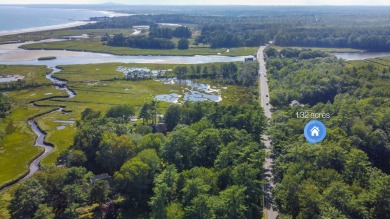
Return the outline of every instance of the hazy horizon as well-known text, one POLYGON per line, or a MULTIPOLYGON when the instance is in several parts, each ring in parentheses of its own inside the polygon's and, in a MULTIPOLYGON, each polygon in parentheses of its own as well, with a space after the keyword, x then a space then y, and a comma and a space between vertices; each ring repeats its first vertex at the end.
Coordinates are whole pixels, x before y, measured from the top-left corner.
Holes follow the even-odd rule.
POLYGON ((200 5, 240 5, 244 6, 247 5, 270 6, 390 6, 390 1, 386 0, 320 0, 316 1, 306 0, 281 0, 277 1, 273 0, 248 0, 244 1, 238 0, 217 0, 213 1, 195 0, 181 0, 183 1, 171 0, 162 1, 156 0, 134 0, 130 1, 120 0, 115 0, 111 1, 107 0, 62 0, 54 2, 51 0, 43 0, 39 1, 33 0, 21 0, 17 2, 13 0, 3 0, 0 5, 15 5, 32 4, 36 5, 43 4, 53 4, 53 5, 62 4, 70 5, 75 4, 104 4, 109 3, 114 4, 137 5, 179 5, 183 6, 188 5, 188 6, 195 5, 199 6, 200 5))

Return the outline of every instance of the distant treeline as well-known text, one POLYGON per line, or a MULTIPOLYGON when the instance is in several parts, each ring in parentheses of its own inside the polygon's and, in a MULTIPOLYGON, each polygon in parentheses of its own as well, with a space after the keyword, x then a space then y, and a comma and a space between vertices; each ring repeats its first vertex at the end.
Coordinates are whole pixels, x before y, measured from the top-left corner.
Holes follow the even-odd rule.
POLYGON ((355 48, 369 50, 390 50, 390 31, 388 27, 383 29, 376 27, 369 28, 365 27, 351 27, 346 29, 344 28, 322 28, 309 28, 291 29, 278 33, 275 37, 275 44, 282 46, 293 46, 316 47, 329 47, 344 48, 342 47, 355 48))
POLYGON ((188 78, 194 79, 195 78, 209 78, 214 80, 215 82, 225 84, 231 84, 243 86, 247 86, 247 87, 256 85, 257 81, 258 71, 258 66, 257 62, 247 62, 245 63, 226 63, 222 64, 202 65, 181 66, 177 66, 174 71, 175 76, 181 79, 188 78))
MULTIPOLYGON (((388 22, 390 18, 390 14, 379 10, 376 14, 373 10, 362 11, 360 10, 350 10, 345 14, 325 10, 320 13, 316 14, 311 13, 307 14, 303 13, 295 14, 287 10, 282 14, 273 14, 267 13, 254 16, 242 16, 195 16, 170 14, 160 15, 140 15, 125 17, 117 17, 105 19, 100 22, 79 27, 77 28, 130 28, 135 25, 152 25, 156 23, 167 23, 190 24, 197 25, 201 33, 196 38, 195 44, 200 43, 209 44, 215 48, 227 47, 256 46, 272 41, 277 45, 286 46, 334 47, 347 47, 370 50, 390 50, 390 26, 388 22)), ((166 28, 155 31, 151 30, 160 37, 169 38, 172 32, 166 28)))
POLYGON ((195 38, 195 44, 202 43, 206 44, 210 44, 211 47, 216 48, 226 47, 230 48, 231 47, 254 46, 258 46, 264 44, 270 40, 270 35, 266 34, 264 30, 253 30, 251 29, 247 30, 243 30, 237 29, 228 25, 220 24, 215 24, 211 25, 206 25, 202 28, 201 35, 195 38))
POLYGON ((171 49, 175 48, 175 44, 171 41, 167 39, 160 38, 156 38, 144 36, 132 36, 128 37, 123 35, 124 34, 117 34, 112 37, 108 36, 104 37, 105 41, 106 39, 106 44, 110 46, 129 47, 137 48, 152 49, 171 49))
POLYGON ((115 34, 112 38, 109 34, 105 34, 102 38, 102 41, 106 43, 107 45, 112 46, 127 47, 149 49, 173 49, 176 47, 175 43, 170 40, 174 37, 181 38, 178 43, 177 48, 180 49, 189 49, 189 43, 187 38, 191 38, 192 34, 191 30, 185 26, 180 26, 174 29, 170 28, 159 27, 157 24, 154 23, 150 25, 149 36, 142 35, 136 36, 126 36, 122 34, 115 34))
POLYGON ((174 29, 170 28, 161 28, 156 24, 152 24, 151 23, 150 28, 149 36, 153 37, 164 38, 170 39, 174 37, 179 38, 191 38, 192 34, 191 30, 188 27, 184 26, 180 26, 174 29))
MULTIPOLYGON (((179 79, 191 79, 208 78, 219 84, 228 84, 248 87, 256 85, 258 81, 257 79, 258 75, 258 62, 234 62, 229 63, 218 63, 208 64, 186 65, 177 65, 172 72, 166 72, 162 74, 159 72, 156 77, 160 78, 165 77, 169 78, 173 77, 177 77, 179 79)), ((149 80, 153 78, 152 73, 140 70, 136 70, 129 73, 125 76, 125 80, 137 81, 138 80, 149 80)))

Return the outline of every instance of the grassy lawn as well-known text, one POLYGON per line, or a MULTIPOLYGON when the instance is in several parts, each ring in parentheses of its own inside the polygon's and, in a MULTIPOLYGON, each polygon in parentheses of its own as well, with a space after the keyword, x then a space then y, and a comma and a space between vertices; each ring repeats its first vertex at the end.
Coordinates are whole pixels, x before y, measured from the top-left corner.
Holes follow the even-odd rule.
POLYGON ((100 52, 113 54, 118 55, 181 55, 185 56, 200 55, 219 55, 233 56, 250 55, 255 54, 258 48, 256 47, 247 47, 231 48, 229 52, 227 52, 227 48, 220 48, 216 49, 210 48, 191 48, 187 50, 181 50, 177 49, 165 50, 143 49, 123 47, 115 47, 103 45, 99 38, 91 38, 93 39, 88 39, 72 40, 56 42, 42 43, 35 43, 21 46, 22 48, 29 49, 57 49, 61 50, 66 49, 66 50, 83 51, 100 52))
MULTIPOLYGON (((221 88, 222 100, 221 104, 246 104, 252 101, 251 88, 243 87, 232 85, 217 85, 217 86, 221 88)), ((210 84, 212 86, 216 85, 211 79, 199 79, 198 81, 202 83, 210 84)), ((255 89, 259 89, 257 87, 257 85, 255 89)))

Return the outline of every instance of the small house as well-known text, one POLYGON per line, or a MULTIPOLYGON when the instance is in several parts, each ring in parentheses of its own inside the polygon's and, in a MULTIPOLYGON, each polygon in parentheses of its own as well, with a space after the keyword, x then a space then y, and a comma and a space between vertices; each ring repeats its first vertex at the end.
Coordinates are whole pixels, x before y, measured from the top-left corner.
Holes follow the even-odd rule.
POLYGON ((155 133, 161 133, 166 134, 167 130, 166 125, 165 123, 158 123, 154 125, 152 125, 153 131, 155 133))
POLYGON ((246 62, 254 61, 254 57, 247 57, 243 60, 246 62))
POLYGON ((294 101, 290 101, 292 102, 289 104, 291 107, 299 106, 303 106, 305 105, 298 103, 300 102, 296 100, 292 100, 294 101))
POLYGON ((92 184, 96 182, 97 181, 102 180, 106 180, 110 182, 111 180, 111 176, 108 175, 108 173, 101 173, 103 174, 95 175, 94 176, 90 178, 90 183, 92 184))

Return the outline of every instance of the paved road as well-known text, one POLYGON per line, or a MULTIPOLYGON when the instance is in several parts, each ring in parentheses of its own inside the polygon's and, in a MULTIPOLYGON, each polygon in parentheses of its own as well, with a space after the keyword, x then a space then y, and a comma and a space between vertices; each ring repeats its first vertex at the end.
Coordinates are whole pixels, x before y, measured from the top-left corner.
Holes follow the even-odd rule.
POLYGON ((266 70, 264 57, 263 52, 265 48, 265 46, 261 46, 258 51, 257 54, 257 58, 259 62, 259 70, 260 88, 261 106, 263 107, 264 111, 266 117, 270 119, 271 117, 271 112, 270 110, 272 105, 268 104, 269 100, 269 90, 266 75, 267 75, 266 70))
MULTIPOLYGON (((265 116, 270 120, 272 115, 271 110, 271 106, 269 103, 269 95, 268 80, 266 76, 266 69, 265 64, 264 53, 265 46, 261 46, 257 53, 257 58, 259 62, 259 84, 261 103, 262 108, 263 106, 265 116)), ((265 168, 266 184, 264 190, 265 190, 264 203, 265 201, 266 214, 268 219, 277 219, 278 213, 274 210, 272 202, 272 188, 274 188, 272 168, 273 161, 271 157, 266 157, 265 164, 265 168)), ((266 148, 267 154, 271 154, 271 142, 268 135, 266 134, 262 135, 263 141, 266 148)))

